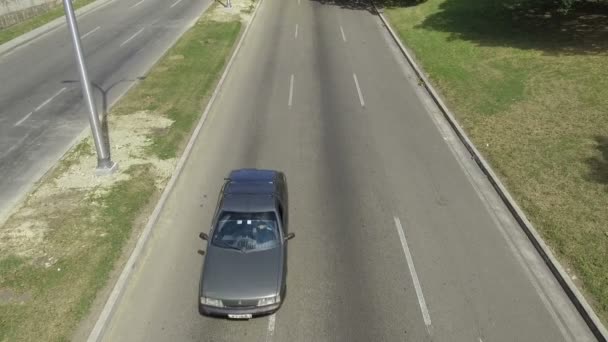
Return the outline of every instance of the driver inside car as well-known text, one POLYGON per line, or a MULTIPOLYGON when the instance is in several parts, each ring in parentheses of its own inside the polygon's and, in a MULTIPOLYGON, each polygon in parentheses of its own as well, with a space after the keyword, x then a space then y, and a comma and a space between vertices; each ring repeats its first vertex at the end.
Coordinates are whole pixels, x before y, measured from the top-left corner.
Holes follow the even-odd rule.
POLYGON ((254 229, 254 235, 256 239, 258 246, 263 245, 270 242, 274 242, 276 238, 273 228, 269 225, 265 223, 261 223, 255 228, 254 229))

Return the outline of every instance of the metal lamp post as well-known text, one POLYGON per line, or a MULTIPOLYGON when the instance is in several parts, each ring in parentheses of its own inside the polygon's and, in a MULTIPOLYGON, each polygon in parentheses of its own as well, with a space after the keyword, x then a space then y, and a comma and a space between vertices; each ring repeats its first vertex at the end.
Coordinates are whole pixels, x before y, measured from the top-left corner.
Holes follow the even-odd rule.
POLYGON ((74 50, 79 69, 83 95, 87 103, 89 114, 89 120, 97 154, 97 167, 96 172, 99 176, 113 173, 117 168, 117 164, 111 160, 109 146, 105 143, 101 128, 100 120, 95 105, 91 88, 83 55, 77 23, 72 4, 72 0, 63 0, 67 23, 74 46, 74 50))

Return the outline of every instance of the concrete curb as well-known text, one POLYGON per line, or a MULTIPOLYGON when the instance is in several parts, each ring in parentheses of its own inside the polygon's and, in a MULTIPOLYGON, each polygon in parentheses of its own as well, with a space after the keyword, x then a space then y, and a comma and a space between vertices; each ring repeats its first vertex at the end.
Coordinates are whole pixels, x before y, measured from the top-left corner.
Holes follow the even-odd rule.
MULTIPOLYGON (((1 56, 38 38, 66 24, 66 20, 64 16, 52 20, 52 21, 37 28, 0 45, 0 56, 1 56)), ((76 16, 83 16, 115 0, 97 0, 75 11, 76 16)))
POLYGON ((421 81, 425 88, 439 108, 450 125, 482 171, 488 178, 490 182, 511 213, 530 240, 576 308, 598 341, 606 342, 608 338, 608 332, 596 314, 555 257, 540 235, 536 230, 487 162, 476 148, 426 77, 423 71, 418 65, 412 55, 403 44, 380 10, 373 3, 374 9, 407 60, 421 81))
POLYGON ((127 286, 129 280, 142 254, 147 243, 152 235, 152 231, 158 220, 161 212, 178 179, 182 172, 184 167, 209 113, 215 101, 247 34, 263 0, 257 1, 257 3, 251 18, 239 40, 209 101, 184 151, 177 164, 172 176, 164 190, 156 206, 138 240, 114 287, 111 292, 97 321, 87 340, 89 342, 95 342, 100 341, 115 310, 116 305, 121 298, 127 286))

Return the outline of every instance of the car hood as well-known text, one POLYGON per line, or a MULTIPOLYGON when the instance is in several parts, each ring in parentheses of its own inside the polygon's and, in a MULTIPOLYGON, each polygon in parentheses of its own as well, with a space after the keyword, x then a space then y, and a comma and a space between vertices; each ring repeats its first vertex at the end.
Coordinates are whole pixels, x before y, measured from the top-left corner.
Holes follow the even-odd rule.
POLYGON ((282 252, 280 247, 259 251, 243 253, 236 250, 226 249, 210 245, 207 251, 202 277, 201 296, 219 299, 252 299, 271 296, 279 294, 279 283, 281 278, 282 264, 282 252))

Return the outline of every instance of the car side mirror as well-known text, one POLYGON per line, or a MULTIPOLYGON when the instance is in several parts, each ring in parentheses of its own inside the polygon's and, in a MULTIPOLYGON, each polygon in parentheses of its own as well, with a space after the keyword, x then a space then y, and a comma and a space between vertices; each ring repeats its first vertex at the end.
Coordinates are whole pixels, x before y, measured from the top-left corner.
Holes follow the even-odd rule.
POLYGON ((199 235, 199 237, 203 240, 208 240, 208 235, 206 233, 202 232, 199 235))
POLYGON ((286 237, 283 239, 286 241, 294 238, 295 237, 295 233, 288 233, 286 237))
POLYGON ((196 252, 202 256, 206 255, 205 254, 205 251, 201 250, 199 250, 196 252))

